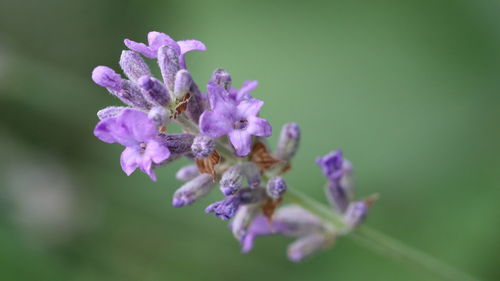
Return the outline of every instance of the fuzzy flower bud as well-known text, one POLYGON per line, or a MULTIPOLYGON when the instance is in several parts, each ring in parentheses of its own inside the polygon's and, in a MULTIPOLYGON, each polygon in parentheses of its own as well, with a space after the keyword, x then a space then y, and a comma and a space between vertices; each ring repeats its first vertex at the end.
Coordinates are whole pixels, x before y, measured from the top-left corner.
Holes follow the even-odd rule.
POLYGON ((224 220, 228 220, 232 218, 236 213, 236 212, 241 205, 249 204, 253 204, 261 201, 265 198, 262 190, 258 189, 243 188, 233 195, 227 197, 223 200, 212 204, 208 206, 205 210, 206 213, 214 212, 216 217, 218 217, 224 220))
POLYGON ((260 186, 261 180, 261 174, 259 168, 254 163, 250 162, 249 162, 242 165, 242 171, 246 178, 249 186, 251 188, 256 188, 260 186))
POLYGON ((290 161, 297 151, 299 146, 300 138, 300 129, 297 123, 288 123, 283 126, 281 132, 280 138, 276 150, 276 157, 281 160, 286 161, 290 161))
POLYGON ((170 96, 168 91, 164 84, 160 81, 155 78, 148 76, 141 76, 138 81, 138 85, 143 91, 144 96, 149 102, 163 106, 169 105, 170 101, 170 96))
POLYGON ((232 166, 224 172, 220 181, 220 189, 222 193, 226 196, 232 195, 233 194, 241 188, 243 182, 243 178, 241 166, 239 165, 236 165, 232 166))
POLYGON ((205 158, 209 156, 215 149, 215 143, 213 139, 207 136, 201 135, 199 135, 194 138, 193 143, 191 147, 191 149, 193 153, 196 158, 205 158))
POLYGON ((144 97, 140 88, 136 84, 132 82, 127 80, 123 80, 122 88, 119 92, 113 93, 125 103, 131 106, 147 110, 152 106, 144 97))
POLYGON ((268 181, 266 189, 268 196, 275 200, 279 199, 286 191, 287 189, 287 185, 283 178, 281 177, 276 177, 272 178, 268 181))
POLYGON ((191 146, 193 142, 194 136, 190 134, 161 134, 160 137, 163 142, 172 153, 181 154, 187 153, 191 151, 191 146))
POLYGON ((354 227, 361 223, 366 216, 368 211, 368 205, 366 201, 358 201, 350 203, 344 215, 344 219, 347 225, 351 226, 349 227, 354 227))
POLYGON ((170 116, 170 114, 168 110, 161 106, 155 106, 150 110, 148 114, 148 118, 153 121, 154 125, 158 128, 162 127, 162 126, 166 125, 169 120, 170 116))
POLYGON ((106 66, 98 66, 93 70, 92 75, 92 80, 98 85, 106 88, 110 90, 110 91, 117 92, 121 90, 122 86, 122 79, 120 75, 118 74, 112 69, 106 66))
POLYGON ((223 69, 216 69, 212 75, 211 81, 212 81, 221 86, 226 90, 227 90, 230 88, 232 81, 231 75, 225 70, 223 69))
POLYGON ((235 237, 239 240, 247 234, 252 223, 255 217, 261 213, 261 206, 258 204, 250 204, 244 205, 239 207, 233 220, 231 226, 232 231, 235 237))
POLYGON ((330 246, 333 241, 333 238, 330 238, 321 233, 315 233, 308 235, 298 239, 290 245, 289 245, 287 254, 290 261, 299 262, 321 250, 325 249, 326 247, 330 246))
POLYGON ((176 176, 177 179, 183 181, 187 181, 192 179, 198 175, 200 174, 197 166, 195 165, 189 165, 183 167, 177 171, 176 176))
POLYGON ((179 62, 180 50, 168 45, 164 45, 158 49, 158 64, 164 81, 169 91, 173 92, 175 80, 176 73, 179 71, 180 67, 179 62))
POLYGON ((200 174, 191 180, 186 183, 175 192, 173 196, 172 205, 175 207, 180 207, 191 204, 204 196, 214 188, 214 183, 211 176, 207 174, 200 174))
POLYGON ((132 81, 136 82, 140 77, 145 76, 152 76, 148 66, 139 54, 133 51, 123 50, 121 55, 119 63, 123 71, 128 78, 132 81))
POLYGON ((180 99, 185 95, 190 92, 190 90, 192 82, 192 78, 190 74, 187 70, 183 69, 180 69, 175 75, 174 89, 173 93, 175 98, 180 99))
POLYGON ((115 117, 119 115, 124 109, 127 109, 127 107, 114 106, 110 106, 108 107, 107 107, 98 111, 97 114, 98 118, 101 120, 108 118, 115 117))

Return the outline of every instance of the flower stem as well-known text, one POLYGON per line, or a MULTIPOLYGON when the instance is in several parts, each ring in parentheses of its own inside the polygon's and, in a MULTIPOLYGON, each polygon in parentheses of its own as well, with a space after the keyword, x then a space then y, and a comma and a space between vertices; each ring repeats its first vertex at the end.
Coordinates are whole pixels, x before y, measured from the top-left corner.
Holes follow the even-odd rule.
MULTIPOLYGON (((442 280, 453 281, 466 281, 479 280, 454 268, 427 254, 409 246, 397 240, 378 231, 362 225, 349 235, 353 240, 376 251, 381 254, 391 257, 399 261, 402 261, 409 265, 428 271, 438 277, 442 280)), ((286 194, 286 199, 301 206, 312 213, 333 224, 336 229, 345 230, 346 227, 340 215, 336 213, 331 209, 302 193, 294 189, 290 188, 286 194)))

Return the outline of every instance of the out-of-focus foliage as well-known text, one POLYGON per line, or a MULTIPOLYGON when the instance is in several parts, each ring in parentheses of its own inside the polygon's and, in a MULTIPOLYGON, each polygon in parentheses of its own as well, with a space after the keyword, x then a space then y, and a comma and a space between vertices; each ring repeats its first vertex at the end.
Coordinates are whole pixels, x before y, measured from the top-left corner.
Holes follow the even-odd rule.
POLYGON ((208 1, 30 0, 24 1, 4 0, 0 1, 0 221, 0 280, 121 280, 432 280, 431 276, 374 254, 344 237, 333 249, 301 264, 292 264, 285 259, 286 238, 272 237, 259 240, 254 251, 243 256, 224 223, 201 212, 205 206, 219 196, 216 192, 196 206, 179 209, 170 206, 170 198, 179 183, 172 177, 181 163, 159 170, 159 181, 153 184, 143 173, 126 177, 119 167, 119 146, 101 143, 92 134, 98 108, 119 103, 89 79, 92 68, 100 64, 117 68, 123 37, 143 41, 149 30, 163 31, 178 39, 196 38, 206 43, 209 52, 188 54, 188 65, 202 88, 215 67, 227 68, 238 86, 245 79, 259 79, 260 85, 254 95, 266 101, 262 114, 273 123, 276 135, 283 122, 296 121, 303 127, 302 147, 287 178, 291 185, 323 201, 323 180, 313 158, 339 147, 355 165, 359 195, 380 192, 381 196, 367 223, 482 279, 500 280, 498 237, 500 233, 498 199, 500 195, 500 2, 483 0, 363 1, 208 1))

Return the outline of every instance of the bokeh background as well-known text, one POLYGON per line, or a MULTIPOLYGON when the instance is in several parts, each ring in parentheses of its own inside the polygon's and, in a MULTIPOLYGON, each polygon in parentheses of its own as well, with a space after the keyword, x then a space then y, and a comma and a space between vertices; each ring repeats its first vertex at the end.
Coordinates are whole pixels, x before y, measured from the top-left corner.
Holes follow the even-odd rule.
POLYGON ((289 240, 282 237, 262 237, 251 254, 242 255, 226 224, 202 212, 205 206, 220 197, 216 192, 193 207, 177 209, 170 206, 171 195, 180 184, 173 176, 181 162, 158 171, 160 181, 153 183, 142 173, 126 177, 119 167, 120 146, 104 144, 92 135, 97 110, 119 102, 89 80, 91 71, 96 64, 117 67, 124 37, 143 42, 149 30, 163 31, 178 39, 199 39, 208 45, 208 53, 189 53, 187 62, 198 84, 203 88, 213 69, 220 67, 229 70, 237 87, 247 78, 261 81, 255 96, 267 102, 261 114, 274 124, 273 144, 283 122, 297 121, 304 131, 301 148, 287 177, 290 184, 322 201, 324 180, 314 162, 315 157, 340 147, 355 166, 359 196, 379 192, 381 196, 366 223, 483 280, 500 280, 499 208, 500 188, 500 1, 483 0, 279 1, 259 0, 249 1, 21 0, 0 0, 0 280, 74 281, 151 280, 436 280, 431 275, 378 255, 344 237, 334 248, 298 265, 286 261, 285 252, 289 240))

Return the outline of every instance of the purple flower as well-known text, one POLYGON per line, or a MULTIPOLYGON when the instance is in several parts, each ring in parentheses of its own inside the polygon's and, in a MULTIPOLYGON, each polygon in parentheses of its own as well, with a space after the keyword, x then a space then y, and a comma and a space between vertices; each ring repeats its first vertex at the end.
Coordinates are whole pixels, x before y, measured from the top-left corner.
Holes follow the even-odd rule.
POLYGON ((268 219, 268 218, 262 215, 257 216, 242 236, 239 237, 243 252, 249 252, 253 247, 255 237, 277 234, 280 234, 291 237, 301 237, 309 235, 313 233, 323 233, 325 230, 323 222, 311 213, 296 205, 289 205, 278 209, 274 215, 271 224, 268 219))
POLYGON ((263 190, 252 189, 248 188, 243 188, 233 195, 227 196, 224 200, 216 202, 208 206, 205 210, 206 213, 215 213, 215 216, 220 218, 224 220, 228 220, 235 216, 236 212, 241 205, 248 204, 253 204, 262 201, 264 198, 263 190))
POLYGON ((117 142, 126 147, 121 156, 121 165, 124 172, 129 175, 138 168, 148 175, 154 181, 156 181, 156 176, 153 169, 154 164, 158 164, 168 159, 170 155, 170 151, 158 138, 158 132, 153 122, 148 118, 147 114, 141 111, 132 109, 124 109, 120 115, 102 120, 97 124, 94 130, 94 135, 104 142, 111 143, 117 142))
POLYGON ((343 166, 343 159, 341 150, 337 150, 331 152, 324 156, 316 158, 316 162, 320 167, 324 175, 331 181, 335 181, 339 180, 342 176, 344 172, 342 168, 343 166))
POLYGON ((177 50, 178 53, 180 53, 180 66, 185 69, 184 54, 190 51, 196 50, 201 51, 206 51, 206 46, 202 42, 195 40, 191 40, 177 41, 177 42, 167 35, 160 32, 153 31, 148 33, 147 40, 148 38, 148 45, 140 43, 127 39, 124 40, 124 44, 130 49, 140 53, 146 57, 151 58, 156 58, 157 56, 158 49, 163 46, 167 45, 177 50))
POLYGON ((245 156, 250 152, 251 146, 251 136, 268 137, 272 135, 272 128, 268 121, 257 116, 264 103, 259 100, 254 98, 244 99, 237 103, 229 99, 224 97, 226 91, 220 86, 214 83, 209 83, 207 87, 209 95, 209 99, 212 111, 204 111, 200 118, 200 129, 204 134, 213 138, 218 138, 224 135, 228 135, 231 142, 238 156, 245 156))

